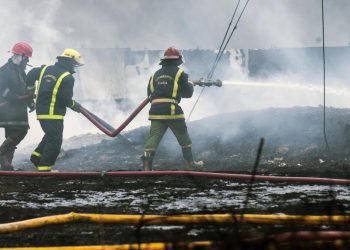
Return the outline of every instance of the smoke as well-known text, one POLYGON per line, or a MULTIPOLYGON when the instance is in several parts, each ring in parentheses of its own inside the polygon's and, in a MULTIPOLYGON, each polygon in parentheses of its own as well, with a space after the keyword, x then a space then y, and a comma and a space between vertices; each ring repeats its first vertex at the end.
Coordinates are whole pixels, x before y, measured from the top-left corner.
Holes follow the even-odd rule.
MULTIPOLYGON (((208 0, 181 0, 177 1, 165 0, 132 1, 112 0, 36 0, 32 1, 16 0, 0 0, 0 23, 2 27, 0 49, 0 63, 4 64, 9 56, 5 53, 18 41, 26 41, 34 47, 34 53, 31 62, 35 66, 54 63, 55 59, 65 48, 70 47, 81 50, 87 64, 76 73, 75 98, 88 108, 112 124, 119 124, 129 114, 121 111, 120 104, 115 99, 129 98, 129 111, 145 98, 148 79, 151 74, 159 65, 145 56, 141 63, 126 65, 122 53, 116 54, 106 50, 104 58, 98 57, 94 53, 94 49, 130 48, 134 50, 162 50, 173 44, 183 49, 200 48, 214 50, 218 48, 237 2, 229 0, 216 1, 208 0)), ((264 0, 250 2, 227 49, 240 48, 273 48, 321 46, 321 2, 317 0, 287 0, 283 1, 264 0)), ((322 96, 316 93, 268 89, 262 90, 258 88, 224 86, 220 89, 211 88, 205 91, 191 119, 196 119, 224 112, 262 108, 274 106, 315 105, 322 103, 322 96)), ((349 21, 350 2, 346 0, 325 0, 326 46, 341 46, 348 45, 350 40, 349 21)), ((78 114, 69 111, 66 118, 64 138, 89 132, 96 133, 96 129, 78 114)), ((287 74, 254 80, 284 83, 311 84, 304 76, 287 74)), ((31 131, 21 145, 36 144, 40 139, 42 133, 34 114, 30 114, 31 131)), ((224 80, 239 81, 249 81, 248 72, 240 72, 240 68, 232 62, 230 72, 226 72, 224 80)), ((142 125, 148 125, 145 109, 127 129, 142 125)), ((186 114, 190 111, 200 91, 197 87, 193 99, 181 101, 186 114)), ((339 66, 342 75, 337 78, 348 77, 347 69, 349 64, 339 66)), ((291 63, 303 64, 303 58, 294 58, 290 53, 291 63)), ((199 68, 212 63, 212 61, 203 61, 199 68)), ((321 84, 320 75, 316 75, 317 85, 321 84)), ((347 106, 343 102, 340 106, 347 106)))

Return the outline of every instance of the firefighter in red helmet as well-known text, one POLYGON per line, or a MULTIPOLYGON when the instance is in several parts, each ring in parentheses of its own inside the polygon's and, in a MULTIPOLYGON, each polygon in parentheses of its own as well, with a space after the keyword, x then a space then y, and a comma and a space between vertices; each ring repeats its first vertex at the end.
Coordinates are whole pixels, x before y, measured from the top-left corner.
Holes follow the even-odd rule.
POLYGON ((176 47, 172 46, 165 51, 163 57, 159 63, 162 67, 151 76, 148 84, 147 93, 151 103, 151 107, 149 113, 149 120, 151 120, 151 125, 150 132, 145 145, 143 156, 141 157, 143 161, 143 170, 146 171, 152 170, 152 163, 157 148, 163 136, 168 128, 170 128, 176 137, 182 149, 183 156, 186 162, 186 170, 198 170, 203 166, 203 162, 199 161, 198 162, 194 161, 192 153, 192 143, 188 133, 183 111, 179 104, 182 98, 188 98, 192 97, 193 91, 193 85, 188 79, 188 75, 181 69, 179 67, 183 62, 181 52, 176 47))
POLYGON ((30 57, 32 57, 32 47, 28 44, 24 42, 18 42, 11 48, 12 55, 8 62, 0 68, 0 127, 5 128, 5 140, 0 147, 0 160, 1 170, 13 170, 12 161, 16 147, 25 137, 29 128, 27 107, 32 111, 36 108, 33 100, 35 88, 35 85, 26 85, 26 75, 25 70, 30 57), (21 99, 26 96, 31 97, 32 98, 21 99))

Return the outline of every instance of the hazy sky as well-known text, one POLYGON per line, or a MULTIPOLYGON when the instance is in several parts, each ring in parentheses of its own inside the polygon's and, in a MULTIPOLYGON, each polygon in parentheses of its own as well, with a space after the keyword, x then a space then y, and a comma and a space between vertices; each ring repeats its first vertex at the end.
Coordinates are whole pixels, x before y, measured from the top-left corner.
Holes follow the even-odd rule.
MULTIPOLYGON (((220 43, 238 0, 95 0, 0 0, 0 24, 2 28, 0 35, 0 51, 7 51, 15 42, 23 40, 33 44, 35 54, 42 58, 45 53, 57 53, 65 47, 129 47, 133 49, 163 49, 173 44, 185 49, 197 48, 208 49, 216 49, 220 43)), ((321 0, 250 0, 246 10, 228 48, 257 48, 317 46, 321 45, 321 0)), ((338 45, 350 45, 350 0, 325 0, 326 44, 331 46, 338 45)), ((246 0, 241 0, 242 7, 246 0)))

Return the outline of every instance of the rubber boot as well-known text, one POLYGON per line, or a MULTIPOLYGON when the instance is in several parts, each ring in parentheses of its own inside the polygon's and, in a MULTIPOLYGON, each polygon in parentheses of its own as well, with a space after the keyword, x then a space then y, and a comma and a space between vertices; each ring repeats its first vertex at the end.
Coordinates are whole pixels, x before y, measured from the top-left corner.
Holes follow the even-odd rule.
POLYGON ((145 151, 142 156, 141 158, 143 161, 143 171, 151 171, 153 170, 152 167, 153 160, 155 153, 154 151, 145 151))
POLYGON ((0 147, 0 163, 1 167, 0 169, 4 171, 13 171, 14 169, 12 165, 12 161, 16 147, 16 146, 11 138, 7 138, 0 147))
POLYGON ((0 163, 1 167, 0 169, 3 171, 13 171, 14 169, 11 163, 11 161, 8 155, 6 154, 0 154, 0 163))
POLYGON ((40 160, 40 156, 39 156, 32 154, 30 158, 30 160, 33 164, 36 168, 39 164, 40 160))
POLYGON ((204 161, 194 161, 192 152, 192 148, 190 147, 182 147, 183 156, 186 162, 185 167, 186 170, 191 171, 199 171, 203 170, 204 163, 202 162, 204 161))

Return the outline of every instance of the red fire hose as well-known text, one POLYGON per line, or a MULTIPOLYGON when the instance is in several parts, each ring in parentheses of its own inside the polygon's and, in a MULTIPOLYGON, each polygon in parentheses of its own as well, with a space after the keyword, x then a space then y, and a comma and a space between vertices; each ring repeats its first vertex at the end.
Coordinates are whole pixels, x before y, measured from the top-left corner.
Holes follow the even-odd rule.
MULTIPOLYGON (((134 119, 139 113, 149 102, 149 98, 146 98, 131 114, 117 129, 114 129, 113 127, 97 116, 90 111, 83 107, 80 108, 81 113, 100 130, 107 135, 111 137, 115 137, 134 119)), ((220 80, 207 80, 201 79, 199 80, 192 80, 191 82, 195 85, 202 86, 200 87, 207 86, 214 86, 221 87, 222 85, 222 81, 220 80)))
MULTIPOLYGON (((117 177, 128 177, 161 176, 178 176, 201 177, 205 177, 212 178, 233 180, 240 181, 248 181, 252 179, 252 175, 248 174, 226 173, 205 172, 183 171, 123 171, 101 172, 46 172, 12 171, 0 171, 0 176, 30 176, 43 177, 47 176, 74 177, 102 177, 106 176, 117 177)), ((316 184, 331 185, 343 185, 350 186, 350 179, 321 178, 317 177, 302 177, 280 176, 271 176, 255 175, 253 180, 257 181, 282 182, 291 183, 316 184)))
MULTIPOLYGON (((134 119, 139 113, 149 102, 149 98, 146 98, 131 114, 117 129, 115 129, 110 125, 106 122, 94 114, 90 111, 83 107, 80 107, 80 110, 83 115, 99 129, 104 133, 109 136, 111 137, 115 137, 134 119)), ((199 80, 194 80, 192 81, 194 85, 197 85, 202 87, 205 86, 214 86, 221 87, 222 85, 222 81, 220 80, 207 80, 201 79, 199 80)), ((29 99, 33 98, 33 94, 30 95, 20 96, 19 95, 16 99, 20 100, 29 99)), ((0 102, 0 107, 1 107, 8 104, 10 102, 2 102, 1 104, 0 102)))
POLYGON ((147 97, 131 114, 117 129, 115 129, 110 125, 94 114, 85 108, 83 107, 80 108, 81 113, 100 130, 107 135, 111 137, 115 137, 132 121, 145 106, 149 103, 149 99, 147 97))
POLYGON ((277 242, 284 242, 294 240, 325 240, 346 239, 350 239, 350 232, 348 231, 315 231, 317 232, 311 231, 298 231, 296 232, 288 232, 282 233, 275 235, 270 236, 269 238, 277 242))

